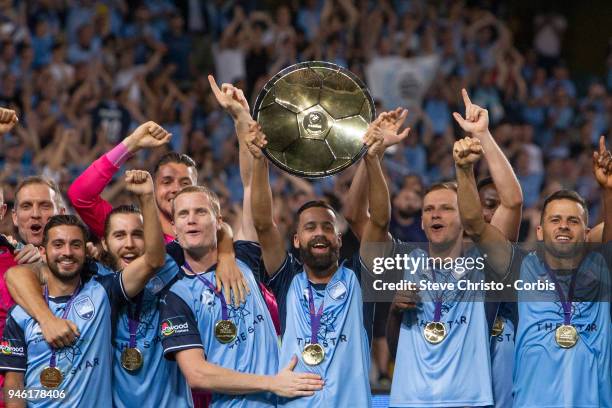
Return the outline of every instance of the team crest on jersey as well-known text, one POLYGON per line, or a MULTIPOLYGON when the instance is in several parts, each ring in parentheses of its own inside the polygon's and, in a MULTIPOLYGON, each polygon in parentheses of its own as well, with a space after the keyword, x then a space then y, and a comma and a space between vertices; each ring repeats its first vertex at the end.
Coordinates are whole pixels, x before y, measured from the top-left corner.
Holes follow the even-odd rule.
POLYGON ((327 292, 332 299, 337 300, 341 300, 345 298, 347 294, 348 291, 346 286, 342 281, 338 281, 332 285, 327 288, 327 292))
POLYGON ((79 317, 85 320, 90 320, 94 316, 95 312, 95 308, 93 303, 91 299, 87 296, 80 298, 75 301, 73 306, 76 312, 79 317))
POLYGON ((207 288, 202 291, 201 296, 201 303, 206 306, 211 307, 214 305, 215 295, 213 291, 208 288, 207 288))

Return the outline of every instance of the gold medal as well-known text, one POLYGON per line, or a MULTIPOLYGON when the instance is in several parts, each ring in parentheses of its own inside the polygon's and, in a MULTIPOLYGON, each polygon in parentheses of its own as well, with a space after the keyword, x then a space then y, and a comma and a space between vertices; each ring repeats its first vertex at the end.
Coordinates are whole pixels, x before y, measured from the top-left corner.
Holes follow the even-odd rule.
POLYGON ((232 342, 237 336, 237 329, 235 325, 232 321, 228 320, 220 320, 215 324, 214 333, 217 340, 221 343, 226 344, 232 342))
POLYGON ((577 331, 575 327, 571 325, 565 325, 565 324, 558 327, 555 332, 555 339, 558 345, 562 348, 570 348, 576 345, 578 339, 578 335, 577 331))
POLYGON ((495 319, 493 326, 491 330, 491 336, 497 337, 503 333, 504 327, 505 324, 503 318, 499 317, 498 315, 495 319))
POLYGON ((137 371, 142 367, 143 363, 143 358, 142 354, 138 348, 127 348, 122 351, 121 357, 121 363, 122 367, 128 371, 137 371))
POLYGON ((63 375, 61 371, 56 367, 47 367, 42 370, 40 377, 40 381, 42 385, 46 388, 52 389, 56 388, 60 385, 63 380, 63 375))
POLYGON ((305 346, 302 353, 303 360, 307 365, 315 366, 319 364, 324 360, 325 354, 324 348, 320 344, 316 343, 312 343, 305 346))
POLYGON ((432 344, 437 344, 441 342, 446 338, 447 334, 446 326, 441 322, 430 322, 426 324, 426 325, 423 331, 423 335, 428 342, 432 344))

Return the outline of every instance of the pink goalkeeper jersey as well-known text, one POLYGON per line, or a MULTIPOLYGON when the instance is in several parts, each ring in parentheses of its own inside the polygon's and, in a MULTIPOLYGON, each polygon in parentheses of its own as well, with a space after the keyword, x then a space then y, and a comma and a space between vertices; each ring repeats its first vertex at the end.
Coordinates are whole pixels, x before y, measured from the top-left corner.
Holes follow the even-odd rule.
MULTIPOLYGON (((112 210, 112 206, 101 197, 101 193, 111 180, 113 176, 120 168, 111 162, 105 154, 92 163, 71 185, 67 193, 71 203, 79 215, 97 237, 102 238, 104 234, 104 226, 107 216, 112 210)), ((173 241, 174 237, 164 233, 166 243, 173 241)))

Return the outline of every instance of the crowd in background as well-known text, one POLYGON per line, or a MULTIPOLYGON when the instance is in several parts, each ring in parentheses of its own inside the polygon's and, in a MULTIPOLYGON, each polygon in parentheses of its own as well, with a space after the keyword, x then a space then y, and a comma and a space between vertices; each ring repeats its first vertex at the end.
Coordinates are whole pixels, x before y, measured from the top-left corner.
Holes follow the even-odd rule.
MULTIPOLYGON (((411 135, 384 163, 393 185, 395 217, 410 219, 419 211, 419 196, 427 184, 453 177, 452 143, 460 134, 451 117, 452 111, 462 111, 459 89, 466 86, 475 103, 489 109, 493 134, 511 161, 523 189, 526 226, 521 237, 528 240, 528 224, 537 217, 542 196, 561 187, 577 189, 587 199, 596 222, 600 196, 590 172, 591 150, 599 135, 607 130, 612 112, 612 57, 608 62, 611 75, 589 85, 586 94, 578 94, 570 73, 560 57, 567 20, 559 14, 534 15, 533 48, 521 51, 515 49, 511 30, 490 11, 458 1, 446 1, 430 5, 423 1, 316 0, 292 1, 274 8, 256 8, 253 1, 195 1, 145 0, 136 5, 122 0, 43 1, 0 1, 0 105, 18 110, 21 125, 0 140, 0 180, 5 186, 7 203, 12 200, 11 188, 24 176, 41 173, 59 182, 64 191, 75 177, 96 158, 124 138, 138 123, 153 119, 174 134, 170 148, 191 155, 200 166, 200 182, 213 186, 223 198, 226 217, 235 217, 242 194, 237 157, 237 144, 231 119, 221 111, 213 99, 205 75, 215 71, 218 82, 231 82, 244 89, 251 103, 264 82, 281 69, 302 60, 325 60, 344 66, 365 79, 364 66, 374 58, 394 54, 405 57, 438 53, 441 57, 440 69, 420 108, 410 111, 411 135)), ((336 206, 341 208, 354 168, 337 177, 310 183, 276 171, 273 179, 279 222, 290 232, 292 211, 309 196, 324 195, 336 206)), ((162 150, 134 157, 127 166, 150 168, 162 150)), ((119 184, 105 193, 113 204, 125 201, 119 184)), ((11 229, 7 221, 2 230, 11 229)))
MULTIPOLYGON (((224 216, 231 222, 239 218, 242 193, 238 163, 238 147, 232 120, 216 103, 205 76, 214 72, 218 82, 230 82, 244 90, 251 104, 264 83, 281 69, 301 61, 324 60, 346 67, 365 80, 365 66, 375 58, 392 55, 407 57, 439 54, 441 64, 420 108, 412 109, 408 121, 412 129, 407 139, 383 161, 393 194, 393 234, 406 241, 424 241, 419 216, 422 195, 427 184, 454 178, 453 141, 462 135, 450 113, 463 110, 459 89, 467 87, 473 102, 488 109, 493 136, 511 162, 523 189, 524 207, 520 240, 533 240, 534 223, 539 222, 539 207, 546 195, 563 187, 577 190, 589 203, 592 223, 598 223, 600 199, 597 183, 591 174, 591 154, 600 134, 606 133, 612 119, 612 53, 607 61, 608 76, 591 82, 580 93, 561 55, 567 21, 562 15, 548 13, 533 15, 533 37, 531 47, 519 50, 515 46, 511 29, 495 12, 459 1, 428 2, 415 0, 309 0, 280 2, 279 6, 254 1, 144 0, 138 3, 119 0, 43 0, 33 1, 1 0, 0 7, 0 106, 16 109, 20 121, 12 133, 0 137, 0 181, 5 191, 5 201, 11 206, 14 188, 23 177, 40 173, 58 182, 63 192, 90 163, 118 143, 140 123, 153 119, 174 135, 169 146, 141 153, 127 161, 126 168, 150 168, 167 149, 189 154, 199 164, 199 183, 212 187, 221 197, 224 216)), ((340 211, 356 165, 336 177, 311 182, 274 169, 272 177, 277 223, 290 235, 296 210, 307 198, 324 197, 340 211)), ((132 201, 121 185, 120 174, 104 195, 114 205, 132 201)), ((0 232, 13 234, 10 216, 0 224, 0 232)), ((479 177, 487 176, 485 165, 480 164, 479 177)), ((378 104, 378 111, 396 108, 378 104)))

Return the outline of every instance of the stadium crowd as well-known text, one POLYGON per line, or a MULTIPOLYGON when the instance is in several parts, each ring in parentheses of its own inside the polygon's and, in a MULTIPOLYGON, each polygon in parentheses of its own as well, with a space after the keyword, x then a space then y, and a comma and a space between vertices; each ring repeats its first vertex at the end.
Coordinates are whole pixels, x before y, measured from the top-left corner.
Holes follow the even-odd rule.
MULTIPOLYGON (((511 30, 497 12, 458 1, 444 1, 433 6, 424 1, 314 0, 282 2, 276 7, 257 8, 254 1, 143 0, 136 5, 120 0, 43 1, 0 1, 0 106, 15 110, 20 124, 0 138, 0 179, 6 205, 12 206, 15 188, 24 177, 41 174, 57 182, 63 193, 94 160, 109 151, 140 124, 152 119, 173 135, 170 144, 137 153, 123 164, 123 169, 151 169, 163 154, 171 150, 189 155, 198 165, 198 184, 210 186, 219 196, 224 219, 236 227, 240 222, 243 189, 238 164, 238 144, 232 118, 222 110, 211 91, 207 75, 214 72, 219 83, 231 83, 243 90, 251 106, 264 83, 281 69, 300 61, 323 60, 344 66, 365 80, 366 64, 379 56, 411 57, 438 54, 442 61, 420 107, 411 109, 407 121, 412 129, 406 139, 382 161, 392 195, 391 234, 405 241, 425 242, 426 238, 420 227, 421 198, 429 184, 456 178, 452 151, 454 142, 463 133, 450 114, 464 111, 460 90, 466 87, 474 103, 488 110, 491 132, 515 171, 523 192, 523 220, 518 241, 534 241, 544 197, 562 188, 576 190, 588 201, 591 226, 601 222, 600 188, 592 175, 592 153, 601 134, 607 133, 612 117, 612 53, 607 61, 609 76, 592 81, 581 94, 561 56, 566 19, 557 13, 534 15, 533 48, 517 50, 511 30)), ((296 210, 308 199, 322 198, 341 211, 356 170, 356 165, 336 177, 308 182, 272 168, 271 177, 276 222, 285 237, 293 236, 296 210)), ((102 196, 114 206, 133 202, 133 197, 124 189, 121 170, 102 196)), ((0 233, 14 235, 11 217, 3 218, 0 233)), ((488 176, 485 161, 478 166, 478 179, 488 176)), ((396 108, 378 103, 379 112, 396 108)))
MULTIPOLYGON (((305 60, 326 60, 346 67, 364 79, 364 65, 377 56, 395 54, 406 57, 439 53, 443 61, 421 107, 410 112, 411 134, 385 163, 392 183, 397 217, 419 212, 414 200, 428 184, 453 177, 452 144, 460 132, 449 114, 460 109, 459 89, 466 87, 476 103, 490 110, 493 135, 513 164, 523 190, 525 224, 537 218, 542 196, 561 187, 576 188, 587 200, 596 223, 599 198, 595 184, 590 177, 590 152, 600 134, 608 129, 612 106, 612 76, 593 82, 581 96, 560 56, 566 21, 561 15, 547 14, 534 17, 535 35, 532 49, 518 51, 506 24, 489 11, 457 1, 431 6, 419 1, 302 1, 259 10, 252 1, 219 1, 203 2, 142 1, 136 8, 123 1, 44 1, 37 2, 3 1, 1 6, 0 105, 17 110, 21 125, 0 140, 0 181, 5 187, 5 202, 12 203, 12 189, 22 177, 40 173, 57 181, 65 192, 71 181, 96 158, 128 134, 137 124, 153 118, 174 135, 169 149, 189 154, 200 165, 199 181, 213 187, 222 198, 226 216, 237 215, 242 194, 237 163, 237 145, 231 120, 212 99, 206 75, 216 71, 219 82, 230 82, 244 90, 251 103, 264 82, 284 67, 305 60)), ((335 206, 341 208, 354 168, 333 179, 308 183, 274 171, 274 192, 279 201, 278 220, 290 231, 290 215, 306 197, 326 195, 335 206)), ((150 168, 163 149, 138 156, 126 164, 126 168, 150 168)), ((113 205, 126 201, 119 186, 105 193, 113 205)), ((6 219, 1 231, 9 233, 12 227, 6 219)), ((526 226, 520 238, 530 239, 526 226)), ((612 74, 612 56, 607 63, 612 74)))

